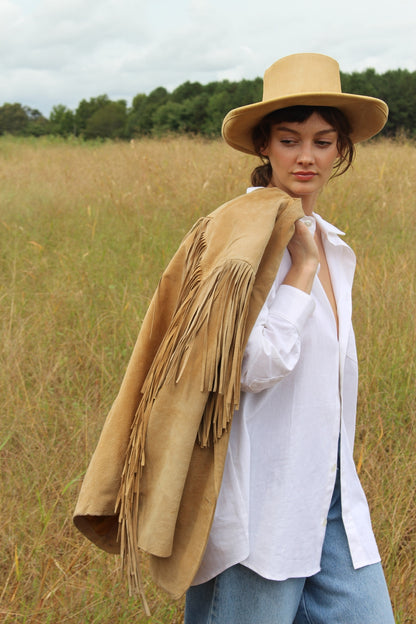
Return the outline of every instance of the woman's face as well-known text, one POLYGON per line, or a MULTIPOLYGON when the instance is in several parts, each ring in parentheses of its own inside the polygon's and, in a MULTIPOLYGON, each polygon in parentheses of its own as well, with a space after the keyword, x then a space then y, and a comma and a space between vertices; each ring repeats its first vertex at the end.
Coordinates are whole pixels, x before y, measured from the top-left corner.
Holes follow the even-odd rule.
POLYGON ((269 144, 262 150, 262 154, 268 157, 272 168, 271 186, 276 186, 291 196, 301 198, 304 210, 311 211, 319 193, 330 177, 332 172, 334 163, 338 156, 337 139, 337 131, 315 111, 307 120, 301 123, 297 122, 279 122, 271 127, 269 144))

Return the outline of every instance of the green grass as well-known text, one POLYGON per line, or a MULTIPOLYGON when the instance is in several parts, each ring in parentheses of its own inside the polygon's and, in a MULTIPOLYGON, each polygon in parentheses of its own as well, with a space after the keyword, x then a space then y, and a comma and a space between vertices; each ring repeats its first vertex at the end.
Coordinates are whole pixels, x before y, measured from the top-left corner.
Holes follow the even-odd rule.
MULTIPOLYGON (((10 623, 139 623, 145 621, 138 599, 129 597, 119 571, 119 559, 98 550, 73 528, 72 515, 81 479, 96 443, 104 419, 118 388, 150 297, 162 271, 187 229, 198 217, 245 190, 254 159, 234 152, 219 142, 181 139, 95 144, 41 140, 15 140, 4 137, 0 141, 0 271, 1 355, 0 484, 3 504, 0 573, 0 621, 10 623)), ((398 624, 416 622, 416 512, 415 281, 416 257, 414 207, 416 152, 414 144, 382 142, 371 143, 359 149, 354 171, 331 183, 320 200, 319 212, 345 231, 359 258, 354 293, 354 319, 360 363, 360 384, 356 458, 370 506, 398 624)), ((153 614, 152 623, 181 623, 183 602, 173 603, 147 580, 147 591, 153 614)))

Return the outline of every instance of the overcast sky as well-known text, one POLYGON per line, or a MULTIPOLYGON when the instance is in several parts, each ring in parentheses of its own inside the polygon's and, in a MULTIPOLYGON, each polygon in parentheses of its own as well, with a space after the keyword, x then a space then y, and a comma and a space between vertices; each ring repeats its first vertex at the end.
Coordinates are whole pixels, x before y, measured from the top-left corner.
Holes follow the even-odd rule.
POLYGON ((412 71, 416 70, 416 0, 349 0, 345 2, 330 0, 108 0, 0 0, 0 104, 17 102, 35 108, 48 116, 53 105, 63 104, 74 110, 81 101, 105 93, 112 99, 126 99, 129 104, 136 93, 149 93, 158 86, 164 86, 170 91, 187 80, 205 83, 226 78, 233 80, 262 76, 267 67, 280 57, 296 52, 318 52, 335 57, 345 73, 372 67, 381 73, 389 69, 406 68, 412 71))

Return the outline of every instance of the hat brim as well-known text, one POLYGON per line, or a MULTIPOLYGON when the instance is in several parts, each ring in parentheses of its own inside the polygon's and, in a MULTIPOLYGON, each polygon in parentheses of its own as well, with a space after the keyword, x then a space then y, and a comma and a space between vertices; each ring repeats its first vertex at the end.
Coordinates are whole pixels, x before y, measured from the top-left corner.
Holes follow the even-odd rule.
POLYGON ((353 143, 358 143, 374 136, 384 127, 388 116, 388 107, 385 102, 373 97, 342 93, 306 93, 290 95, 286 97, 247 105, 230 111, 224 119, 222 127, 222 134, 225 140, 231 147, 249 154, 256 154, 252 141, 252 132, 256 125, 267 115, 273 111, 292 106, 300 105, 321 106, 335 107, 342 111, 349 121, 352 129, 350 137, 353 143))

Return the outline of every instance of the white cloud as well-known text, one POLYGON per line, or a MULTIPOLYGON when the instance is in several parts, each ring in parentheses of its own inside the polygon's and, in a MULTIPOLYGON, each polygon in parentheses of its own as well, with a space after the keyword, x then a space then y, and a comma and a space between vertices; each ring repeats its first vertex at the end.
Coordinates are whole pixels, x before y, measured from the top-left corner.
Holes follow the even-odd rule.
POLYGON ((0 93, 3 101, 16 101, 39 109, 46 115, 54 104, 62 103, 74 109, 81 99, 105 93, 113 99, 123 98, 129 100, 139 92, 147 93, 161 85, 171 90, 187 80, 205 82, 224 79, 237 80, 262 75, 265 68, 279 57, 296 52, 313 51, 328 54, 338 60, 343 71, 362 70, 372 65, 378 72, 403 66, 414 71, 416 55, 414 32, 416 9, 413 0, 396 0, 394 7, 375 0, 351 0, 343 10, 332 0, 317 0, 312 4, 306 0, 286 4, 283 10, 275 0, 263 0, 261 4, 252 3, 244 7, 239 0, 108 0, 0 0, 0 93))

